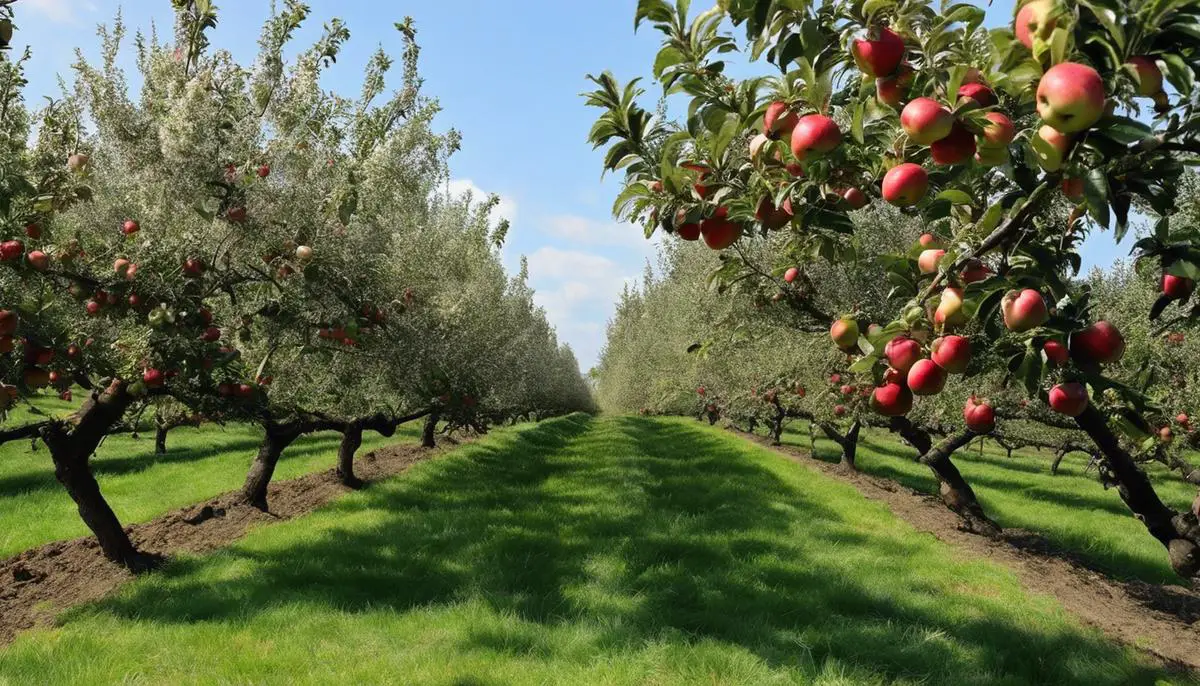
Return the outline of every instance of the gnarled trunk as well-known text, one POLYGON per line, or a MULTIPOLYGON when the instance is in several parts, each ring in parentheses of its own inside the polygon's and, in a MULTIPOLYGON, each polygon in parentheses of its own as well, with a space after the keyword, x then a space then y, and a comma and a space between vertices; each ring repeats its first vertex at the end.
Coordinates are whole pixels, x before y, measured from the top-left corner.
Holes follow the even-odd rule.
POLYGON ((70 428, 66 422, 51 422, 42 429, 42 437, 50 452, 55 468, 55 476, 76 504, 80 517, 94 534, 106 558, 135 572, 145 571, 155 566, 159 558, 137 550, 106 500, 90 468, 90 457, 113 426, 118 423, 133 401, 121 381, 115 381, 106 390, 89 398, 73 418, 74 426, 70 428))
POLYGON ((339 447, 338 456, 337 475, 343 484, 351 488, 360 488, 363 482, 354 475, 354 457, 362 442, 362 426, 357 422, 351 422, 343 433, 343 437, 339 447))
POLYGON ((781 440, 784 423, 786 416, 786 412, 777 399, 774 404, 775 412, 772 418, 770 428, 771 437, 773 446, 779 446, 782 444, 781 440))
POLYGON ((841 456, 840 465, 850 470, 856 470, 855 460, 861 425, 857 419, 844 436, 832 426, 826 423, 820 423, 819 426, 826 436, 838 444, 841 449, 841 456))
POLYGON ((920 453, 917 461, 929 467, 939 482, 939 495, 945 505, 963 519, 963 530, 991 537, 999 536, 1003 529, 986 515, 973 490, 951 460, 952 454, 975 438, 976 434, 968 430, 949 436, 935 446, 927 432, 917 427, 905 418, 895 418, 890 426, 920 453))
POLYGON ((169 430, 166 426, 162 425, 156 426, 155 441, 155 454, 161 455, 166 453, 166 441, 169 430))
POLYGON ((248 474, 241 493, 242 501, 265 512, 268 508, 267 500, 268 488, 279 458, 283 451, 303 433, 302 428, 298 422, 279 423, 269 421, 264 427, 266 432, 262 443, 248 474))
POLYGON ((437 425, 440 420, 440 410, 433 410, 426 418, 423 429, 422 440, 422 446, 426 448, 433 448, 436 446, 435 435, 437 425))
POLYGON ((1104 416, 1094 406, 1090 406, 1074 421, 1096 444, 1104 458, 1102 465, 1105 479, 1116 485, 1119 496, 1154 537, 1167 548, 1170 562, 1176 573, 1185 578, 1195 577, 1200 569, 1200 524, 1193 512, 1178 513, 1162 502, 1146 474, 1138 467, 1128 452, 1121 448, 1118 439, 1112 432, 1104 416))

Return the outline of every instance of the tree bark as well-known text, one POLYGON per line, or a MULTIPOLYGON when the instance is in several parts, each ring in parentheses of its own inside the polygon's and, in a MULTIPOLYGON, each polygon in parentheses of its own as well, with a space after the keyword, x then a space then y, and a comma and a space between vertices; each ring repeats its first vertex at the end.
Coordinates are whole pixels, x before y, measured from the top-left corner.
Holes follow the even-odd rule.
POLYGON ((944 504, 963 520, 963 530, 991 537, 999 536, 1003 529, 986 515, 973 490, 951 460, 953 452, 969 444, 977 435, 968 430, 950 435, 935 446, 927 432, 917 427, 905 418, 894 418, 892 428, 920 453, 916 461, 927 466, 939 481, 939 495, 944 504))
POLYGON ((160 425, 156 427, 155 440, 155 454, 162 455, 166 453, 166 440, 169 429, 164 425, 160 425))
POLYGON ((362 425, 357 422, 350 422, 343 433, 343 437, 339 447, 337 473, 341 483, 351 488, 360 488, 363 482, 354 475, 354 457, 362 442, 362 425))
POLYGON ((1093 406, 1089 406, 1082 414, 1075 418, 1076 423, 1096 444, 1104 458, 1102 465, 1104 479, 1115 484, 1122 500, 1155 538, 1167 548, 1170 562, 1176 573, 1185 578, 1195 577, 1200 569, 1200 523, 1193 512, 1176 512, 1161 501, 1147 476, 1137 465, 1127 451, 1122 449, 1116 436, 1112 432, 1105 417, 1093 406))
POLYGON ((266 512, 268 508, 267 498, 268 488, 280 456, 284 450, 304 432, 299 422, 278 423, 271 421, 264 425, 266 434, 248 474, 241 493, 241 499, 245 503, 266 512))
POLYGON ((826 436, 838 444, 841 449, 840 465, 852 471, 856 471, 855 459, 861 426, 861 422, 856 420, 846 434, 842 435, 831 425, 821 422, 819 426, 826 436))
POLYGON ((438 422, 440 421, 440 410, 435 409, 427 416, 424 424, 422 438, 422 446, 426 448, 432 448, 436 447, 435 434, 438 422))
POLYGON ((774 404, 775 412, 772 418, 770 429, 772 442, 773 447, 782 445, 781 437, 786 416, 786 412, 777 398, 774 404))
POLYGON ((134 572, 146 571, 156 566, 161 558, 138 551, 107 502, 90 468, 90 457, 111 428, 118 423, 133 401, 121 381, 114 381, 106 390, 92 395, 72 418, 73 427, 69 427, 67 422, 50 422, 42 428, 42 437, 50 452, 55 468, 55 476, 76 504, 80 517, 94 534, 106 558, 134 572))

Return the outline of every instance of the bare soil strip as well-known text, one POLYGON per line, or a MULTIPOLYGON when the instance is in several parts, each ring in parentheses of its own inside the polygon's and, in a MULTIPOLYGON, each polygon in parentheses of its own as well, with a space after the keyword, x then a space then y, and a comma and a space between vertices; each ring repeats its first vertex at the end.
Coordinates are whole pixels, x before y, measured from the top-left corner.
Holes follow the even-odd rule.
MULTIPOLYGON (((0 647, 12 641, 18 631, 52 624, 57 615, 71 606, 97 600, 134 577, 127 570, 106 560, 93 537, 48 544, 0 561, 0 647)), ((340 483, 333 469, 271 484, 269 492, 270 513, 235 502, 237 492, 225 493, 208 501, 172 512, 146 523, 126 527, 136 545, 143 551, 168 556, 180 553, 201 554, 227 545, 242 537, 252 526, 299 517, 352 490, 340 483)), ((355 475, 367 484, 398 474, 417 463, 439 454, 444 448, 429 450, 416 445, 391 445, 365 454, 355 461, 355 475)), ((454 447, 447 439, 442 446, 454 447)))
POLYGON ((1054 596, 1067 611, 1116 640, 1143 651, 1162 661, 1167 667, 1182 670, 1200 670, 1200 627, 1194 623, 1200 618, 1200 593, 1187 588, 1117 580, 1089 568, 1058 550, 1034 532, 1007 529, 1002 539, 991 539, 960 530, 960 519, 945 507, 937 497, 903 487, 893 481, 847 470, 839 465, 819 460, 802 450, 786 446, 771 446, 768 438, 738 433, 745 437, 856 488, 864 497, 885 503, 897 517, 961 551, 999 563, 1013 570, 1027 591, 1054 596))

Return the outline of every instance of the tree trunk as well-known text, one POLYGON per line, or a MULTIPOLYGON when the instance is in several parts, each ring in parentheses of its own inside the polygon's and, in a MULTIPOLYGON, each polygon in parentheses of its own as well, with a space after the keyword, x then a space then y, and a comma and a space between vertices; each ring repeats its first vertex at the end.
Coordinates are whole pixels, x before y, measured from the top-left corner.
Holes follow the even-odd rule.
POLYGON ((950 459, 953 452, 970 443, 977 435, 968 430, 951 435, 935 446, 927 432, 917 427, 905 418, 895 418, 891 428, 898 433, 920 453, 917 461, 929 467, 939 481, 939 495, 945 505, 963 519, 963 530, 991 537, 999 536, 1003 529, 986 515, 974 492, 950 459))
POLYGON ((339 448, 337 474, 343 484, 351 488, 360 488, 363 482, 354 475, 354 459, 356 452, 362 443, 362 426, 357 422, 351 422, 343 433, 343 437, 339 448))
POLYGON ((166 440, 169 429, 165 425, 160 425, 156 428, 155 441, 155 454, 162 455, 166 453, 166 440))
POLYGON ((435 437, 435 433, 437 425, 440 420, 440 410, 435 410, 426 417, 423 429, 422 440, 422 446, 426 448, 432 448, 436 447, 435 437))
POLYGON ((1171 565, 1182 578, 1195 577, 1200 569, 1200 526, 1193 512, 1177 513, 1162 502, 1145 473, 1139 468, 1128 453, 1121 448, 1118 440, 1109 427, 1105 417, 1093 406, 1089 406, 1082 414, 1075 418, 1077 425, 1094 441, 1104 457, 1102 464, 1103 474, 1106 481, 1116 484, 1119 496, 1153 536, 1167 548, 1171 565))
POLYGON ((1050 469, 1051 474, 1056 476, 1061 463, 1068 451, 1065 446, 1057 451, 1055 457, 1052 462, 1050 469))
POLYGON ((281 424, 269 421, 265 426, 266 434, 247 476, 241 495, 242 501, 265 512, 268 508, 267 500, 268 488, 281 453, 303 433, 298 423, 292 422, 281 424))
POLYGON ((94 534, 106 558, 137 573, 155 567, 160 558, 138 552, 106 500, 90 468, 90 457, 107 433, 122 417, 133 401, 121 381, 114 381, 106 390, 89 398, 73 418, 74 426, 70 430, 65 422, 52 422, 43 429, 42 436, 51 454, 56 478, 65 488, 77 507, 80 517, 94 534))
POLYGON ((819 426, 826 436, 838 444, 841 449, 840 465, 852 471, 856 470, 855 462, 858 440, 861 428, 861 424, 857 419, 844 436, 831 425, 821 422, 819 426))
POLYGON ((775 413, 772 419, 770 430, 773 447, 782 445, 781 439, 786 412, 777 400, 774 405, 775 407, 775 413))

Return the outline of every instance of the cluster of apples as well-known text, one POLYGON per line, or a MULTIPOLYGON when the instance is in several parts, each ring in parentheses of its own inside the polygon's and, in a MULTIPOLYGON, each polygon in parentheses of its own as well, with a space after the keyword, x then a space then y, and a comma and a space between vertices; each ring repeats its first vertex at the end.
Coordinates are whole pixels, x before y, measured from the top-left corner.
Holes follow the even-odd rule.
MULTIPOLYGON (((1099 320, 1070 335, 1068 344, 1053 338, 1043 341, 1042 350, 1048 363, 1054 366, 1064 366, 1070 357, 1082 368, 1093 369, 1103 365, 1119 362, 1126 349, 1124 337, 1115 325, 1105 320, 1099 320)), ((1027 332, 1044 324, 1049 319, 1049 309, 1042 294, 1034 289, 1012 290, 1004 296, 1001 303, 1002 317, 1006 327, 1013 332, 1027 332)), ((1091 402, 1086 386, 1078 381, 1068 381, 1054 386, 1048 394, 1049 405, 1055 411, 1073 418, 1082 414, 1091 402)))

